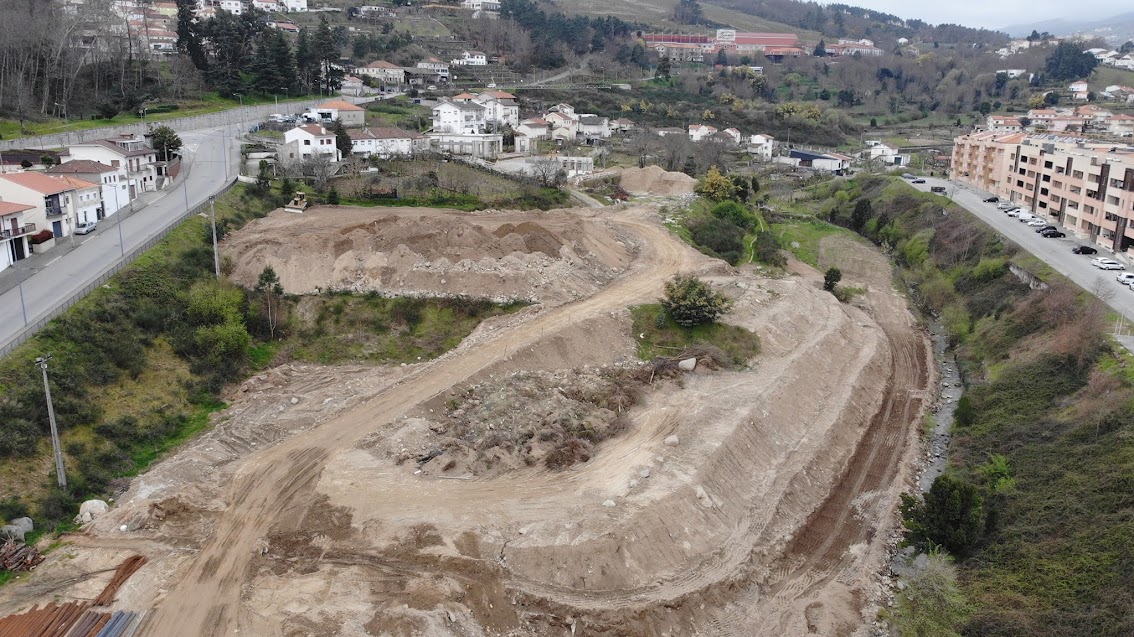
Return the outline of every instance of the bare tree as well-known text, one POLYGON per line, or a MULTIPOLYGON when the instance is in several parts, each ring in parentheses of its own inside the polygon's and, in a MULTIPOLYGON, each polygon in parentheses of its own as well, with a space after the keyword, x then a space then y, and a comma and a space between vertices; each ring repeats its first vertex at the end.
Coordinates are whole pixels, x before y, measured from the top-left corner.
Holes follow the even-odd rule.
POLYGON ((556 157, 542 157, 533 160, 528 164, 531 170, 531 175, 541 183, 544 187, 558 187, 565 175, 560 163, 556 157))

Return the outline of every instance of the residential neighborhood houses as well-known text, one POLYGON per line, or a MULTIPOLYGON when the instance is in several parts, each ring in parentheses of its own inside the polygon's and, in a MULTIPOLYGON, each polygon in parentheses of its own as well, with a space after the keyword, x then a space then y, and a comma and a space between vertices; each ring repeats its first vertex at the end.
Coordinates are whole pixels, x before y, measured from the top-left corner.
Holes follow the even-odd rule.
MULTIPOLYGON (((35 151, 51 163, 33 163, 28 161, 9 170, 6 163, 0 180, 0 270, 28 257, 36 249, 45 250, 53 244, 52 240, 70 236, 83 224, 93 224, 124 209, 142 193, 162 189, 169 181, 168 166, 176 162, 160 158, 144 136, 125 135, 75 144, 58 153, 35 151)), ((20 154, 5 152, 7 157, 20 154)))
MULTIPOLYGON (((1002 133, 1029 132, 1046 133, 1071 133, 1092 135, 1102 139, 1108 138, 1123 139, 1133 137, 1130 124, 1132 116, 1118 113, 1097 104, 1086 104, 1075 107, 1031 109, 1025 114, 990 114, 986 118, 983 126, 978 127, 978 131, 1002 133)), ((1112 86, 1107 89, 1115 94, 1124 94, 1128 89, 1130 97, 1134 98, 1134 89, 1120 86, 1112 86)))

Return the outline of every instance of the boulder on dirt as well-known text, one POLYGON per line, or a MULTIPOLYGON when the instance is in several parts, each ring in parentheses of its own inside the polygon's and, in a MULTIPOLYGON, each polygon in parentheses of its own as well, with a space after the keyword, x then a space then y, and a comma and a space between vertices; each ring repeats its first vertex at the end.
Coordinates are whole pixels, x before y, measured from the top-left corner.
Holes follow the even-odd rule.
POLYGON ((651 473, 650 469, 648 468, 644 468, 640 470, 639 474, 642 478, 646 478, 650 477, 651 473))
POLYGON ((679 439, 677 435, 671 435, 664 439, 664 443, 666 446, 675 447, 679 445, 679 439))
POLYGON ((0 540, 6 540, 11 539, 19 542, 23 542, 25 538, 25 530, 14 525, 6 525, 0 528, 0 540))
POLYGON ((678 368, 683 371, 692 371, 696 368, 697 362, 697 358, 688 358, 682 360, 678 362, 678 368))
POLYGON ((75 522, 81 524, 86 524, 109 511, 109 506, 104 500, 92 499, 82 503, 78 516, 75 517, 75 522))
POLYGON ((611 499, 607 499, 609 500, 605 500, 602 504, 603 507, 609 507, 607 508, 615 507, 616 505, 615 501, 611 499))

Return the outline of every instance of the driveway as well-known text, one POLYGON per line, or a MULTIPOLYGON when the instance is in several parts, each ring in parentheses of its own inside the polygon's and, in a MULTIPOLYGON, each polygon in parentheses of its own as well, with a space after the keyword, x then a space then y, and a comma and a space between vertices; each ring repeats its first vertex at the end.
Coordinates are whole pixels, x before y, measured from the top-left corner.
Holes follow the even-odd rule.
MULTIPOLYGON (((1134 320, 1134 291, 1116 281, 1117 271, 1103 271, 1089 264, 1093 256, 1073 254, 1072 250, 1075 246, 1087 244, 1074 238, 1071 231, 1062 227, 1053 219, 1048 220, 1068 235, 1066 239, 1053 239, 1043 238, 1028 226, 998 209, 995 203, 986 203, 982 200, 993 195, 945 179, 925 178, 925 184, 910 184, 915 188, 927 193, 933 185, 946 187, 946 195, 1000 233, 1088 291, 1099 288, 1095 283, 1101 279, 1105 285, 1101 288, 1115 292, 1100 300, 1128 319, 1134 320)), ((1126 264, 1125 258, 1118 257, 1104 248, 1094 245, 1099 251, 1098 256, 1105 256, 1126 264)), ((1134 270, 1128 263, 1128 271, 1134 270)))

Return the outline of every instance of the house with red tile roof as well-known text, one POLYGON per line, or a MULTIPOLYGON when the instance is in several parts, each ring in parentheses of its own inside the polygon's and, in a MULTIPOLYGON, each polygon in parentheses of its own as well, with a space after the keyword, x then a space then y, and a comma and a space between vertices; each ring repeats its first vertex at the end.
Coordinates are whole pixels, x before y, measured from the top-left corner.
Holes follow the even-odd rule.
POLYGON ((279 159, 284 160, 301 161, 316 156, 324 156, 335 162, 341 161, 342 157, 336 143, 335 134, 325 129, 322 125, 313 123, 299 126, 285 132, 285 145, 279 154, 279 159))
POLYGON ((70 235, 77 223, 95 221, 101 217, 102 211, 101 189, 99 185, 64 175, 48 175, 37 172, 25 172, 0 175, 0 201, 29 206, 24 212, 24 219, 36 225, 37 230, 50 229, 56 238, 70 235))
POLYGON ((129 204, 130 200, 128 185, 128 174, 124 165, 116 167, 91 160, 81 160, 72 159, 53 166, 45 171, 48 175, 68 176, 100 185, 104 216, 112 215, 129 204))
POLYGON ((35 233, 42 229, 27 219, 28 211, 34 211, 35 207, 31 205, 5 201, 0 200, 0 271, 25 258, 31 253, 27 236, 35 233))

